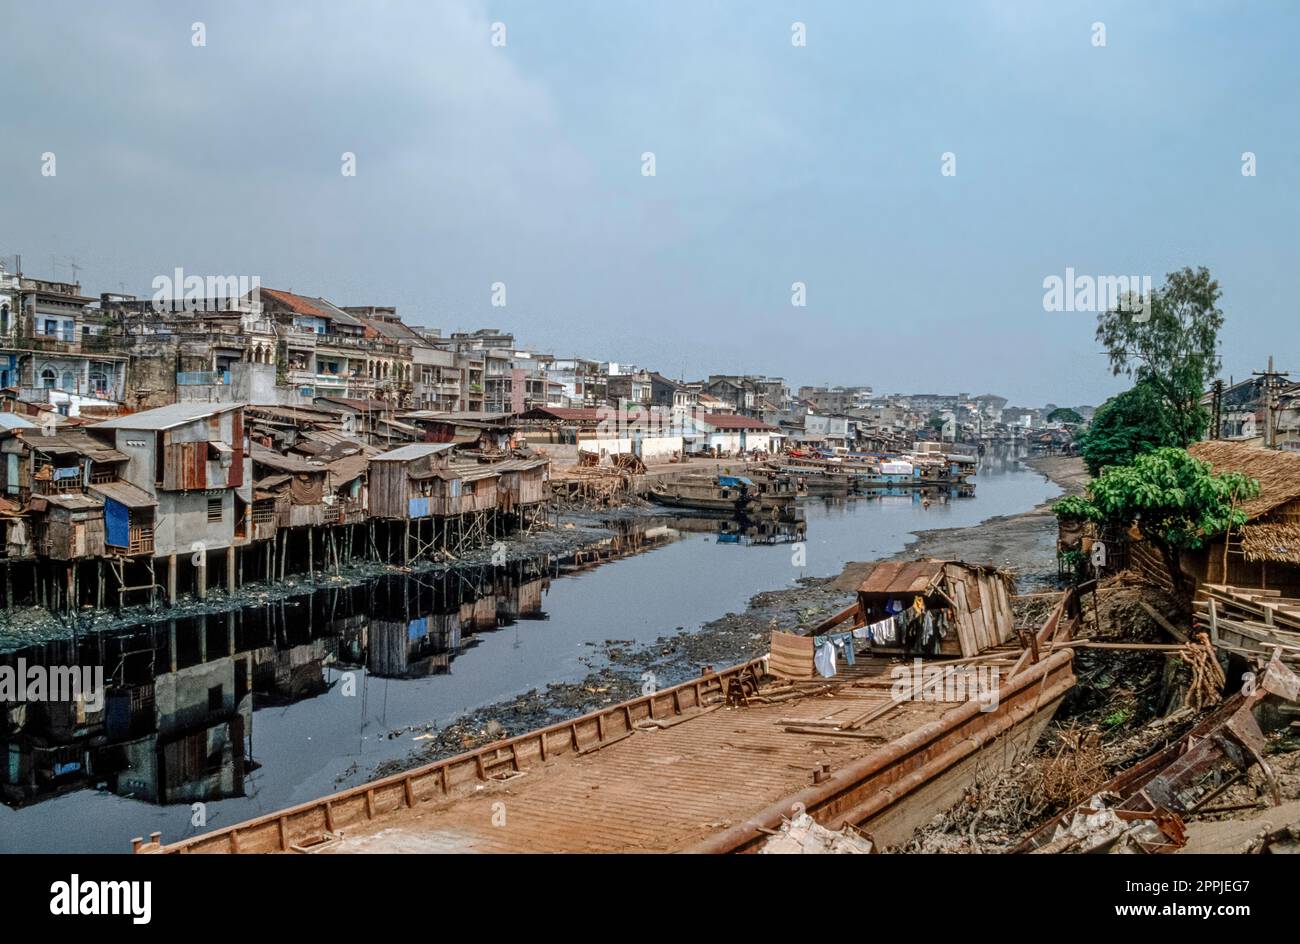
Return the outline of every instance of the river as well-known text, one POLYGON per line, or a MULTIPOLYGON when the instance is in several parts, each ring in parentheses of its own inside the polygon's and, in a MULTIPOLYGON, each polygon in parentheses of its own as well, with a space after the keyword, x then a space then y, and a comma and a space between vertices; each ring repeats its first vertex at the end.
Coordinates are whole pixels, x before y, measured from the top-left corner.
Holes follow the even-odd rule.
POLYGON ((8 783, 36 780, 38 787, 11 791, 0 809, 0 852, 127 852, 131 838, 160 830, 165 841, 221 827, 368 780, 376 764, 409 754, 424 728, 441 726, 463 714, 553 682, 581 680, 601 664, 600 644, 612 639, 642 644, 744 608, 755 592, 791 587, 800 577, 835 575, 847 561, 883 558, 899 552, 919 529, 972 527, 988 518, 1025 511, 1060 492, 1043 476, 1009 460, 982 462, 975 496, 924 504, 908 495, 803 502, 806 533, 752 535, 682 530, 665 517, 644 518, 635 528, 648 549, 587 568, 563 561, 534 562, 466 575, 385 577, 356 588, 323 591, 230 614, 183 620, 128 632, 32 648, 21 653, 30 664, 104 664, 111 692, 103 713, 89 717, 28 718, 28 727, 45 737, 11 739, 7 749, 8 783))

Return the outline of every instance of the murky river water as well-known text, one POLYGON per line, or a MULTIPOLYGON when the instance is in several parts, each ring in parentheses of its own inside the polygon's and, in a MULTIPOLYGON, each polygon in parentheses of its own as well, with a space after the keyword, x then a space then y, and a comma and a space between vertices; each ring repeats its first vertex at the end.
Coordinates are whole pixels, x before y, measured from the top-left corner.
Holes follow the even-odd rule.
POLYGON ((1060 491, 1040 475, 1011 462, 985 462, 979 471, 976 496, 925 506, 908 496, 805 502, 805 561, 794 567, 791 538, 685 531, 651 550, 574 572, 553 562, 467 576, 387 578, 353 590, 326 591, 240 613, 180 621, 130 633, 34 648, 24 654, 28 662, 103 664, 111 692, 102 713, 77 716, 75 709, 10 720, 42 736, 10 738, 3 782, 38 785, 10 791, 0 809, 0 851, 128 851, 130 838, 161 830, 165 842, 302 802, 362 781, 379 762, 407 755, 415 746, 407 726, 442 725, 463 713, 557 681, 577 681, 592 671, 598 643, 611 639, 645 642, 743 609, 754 592, 791 586, 798 577, 836 575, 846 562, 896 554, 918 529, 972 526, 991 517, 1024 511, 1060 491), (191 803, 203 800, 206 828, 193 829, 191 803))

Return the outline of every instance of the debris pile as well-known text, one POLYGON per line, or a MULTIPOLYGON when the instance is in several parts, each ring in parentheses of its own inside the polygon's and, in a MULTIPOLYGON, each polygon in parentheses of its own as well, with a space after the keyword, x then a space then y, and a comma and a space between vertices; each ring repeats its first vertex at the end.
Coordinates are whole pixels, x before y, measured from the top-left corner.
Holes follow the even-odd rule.
POLYGON ((873 842, 864 835, 849 827, 839 831, 834 831, 818 825, 808 813, 801 813, 792 819, 785 819, 777 832, 767 840, 759 850, 759 854, 870 854, 875 851, 873 842))
POLYGON ((1192 677, 1186 695, 1186 703, 1196 711, 1218 704, 1222 697, 1222 690, 1226 679, 1225 674, 1218 661, 1216 649, 1205 633, 1197 633, 1194 639, 1188 642, 1179 653, 1179 658, 1191 668, 1192 677))

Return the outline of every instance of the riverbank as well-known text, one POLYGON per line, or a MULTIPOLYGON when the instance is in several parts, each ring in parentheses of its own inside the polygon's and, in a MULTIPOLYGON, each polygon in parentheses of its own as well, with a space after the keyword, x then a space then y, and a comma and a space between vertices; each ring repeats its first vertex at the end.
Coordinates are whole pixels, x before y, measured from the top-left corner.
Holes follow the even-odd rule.
POLYGON ((621 534, 609 525, 609 515, 591 512, 562 513, 556 525, 502 538, 497 549, 487 545, 453 558, 417 561, 405 566, 370 560, 356 560, 343 564, 337 572, 291 573, 273 583, 249 583, 231 595, 219 587, 210 588, 206 599, 201 600, 192 594, 182 594, 175 606, 134 605, 120 609, 86 607, 74 617, 53 613, 42 607, 18 607, 0 614, 0 654, 69 637, 75 634, 110 633, 205 615, 218 615, 245 608, 263 606, 323 589, 347 589, 391 574, 434 575, 548 558, 563 558, 603 546, 621 534))
MULTIPOLYGON (((569 717, 637 696, 648 686, 667 687, 695 676, 706 664, 722 668, 766 653, 772 628, 811 627, 851 603, 867 562, 848 563, 836 577, 803 577, 793 587, 754 594, 744 612, 728 613, 689 632, 683 626, 647 645, 632 645, 614 638, 592 648, 593 672, 578 683, 556 683, 474 711, 441 729, 427 728, 389 732, 394 738, 410 732, 426 738, 420 748, 405 758, 383 763, 369 774, 373 777, 388 775, 569 717)), ((977 527, 923 530, 892 558, 947 557, 994 563, 1015 570, 1022 585, 1045 586, 1055 582, 1055 519, 1049 511, 1054 498, 1022 513, 988 518, 977 527)), ((1024 462, 1067 494, 1080 492, 1087 478, 1081 459, 1071 457, 1042 457, 1024 462)))
POLYGON ((992 563, 1016 573, 1020 592, 1049 589, 1055 586, 1057 568, 1056 559, 1057 521, 1050 508, 1059 498, 1082 493, 1089 479, 1084 463, 1080 457, 1047 456, 1026 460, 1024 464, 1042 474, 1062 490, 1061 494, 1023 513, 988 519, 977 528, 939 529, 923 532, 893 559, 909 559, 921 557, 949 558, 992 563))

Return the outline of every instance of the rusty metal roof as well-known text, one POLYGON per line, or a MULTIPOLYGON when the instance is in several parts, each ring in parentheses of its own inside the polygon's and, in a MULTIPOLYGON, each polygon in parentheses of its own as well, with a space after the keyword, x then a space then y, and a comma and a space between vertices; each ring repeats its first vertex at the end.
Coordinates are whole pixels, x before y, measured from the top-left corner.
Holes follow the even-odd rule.
POLYGON ((149 508, 159 505, 156 499, 143 490, 125 480, 116 482, 91 484, 88 489, 91 494, 104 498, 111 499, 129 508, 149 508))
POLYGON ((923 593, 942 577, 946 562, 939 560, 925 560, 912 562, 881 562, 876 564, 859 587, 857 592, 872 594, 895 594, 899 595, 923 593))
POLYGON ((220 414, 243 409, 243 403, 182 402, 121 416, 91 425, 93 430, 165 430, 220 414))
POLYGON ((56 432, 47 434, 43 432, 25 432, 22 439, 36 451, 48 455, 64 455, 73 454, 87 457, 98 463, 116 463, 129 461, 129 456, 117 450, 111 445, 78 429, 61 429, 56 432))

